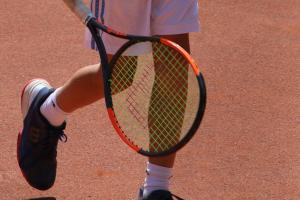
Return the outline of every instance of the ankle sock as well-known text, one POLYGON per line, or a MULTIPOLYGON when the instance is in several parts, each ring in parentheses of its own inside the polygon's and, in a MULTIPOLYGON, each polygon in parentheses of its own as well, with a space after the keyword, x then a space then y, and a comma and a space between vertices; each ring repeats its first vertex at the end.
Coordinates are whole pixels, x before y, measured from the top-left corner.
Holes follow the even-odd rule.
POLYGON ((169 190, 169 183, 170 179, 172 176, 172 168, 169 168, 153 164, 149 162, 147 162, 147 170, 146 168, 147 177, 145 178, 144 187, 144 191, 143 195, 146 196, 148 196, 152 191, 159 190, 169 190))
POLYGON ((58 126, 62 125, 65 120, 66 120, 68 113, 64 112, 58 105, 56 101, 56 97, 58 92, 60 89, 61 88, 58 88, 48 97, 42 105, 40 109, 41 112, 44 117, 48 120, 50 124, 54 126, 58 126))

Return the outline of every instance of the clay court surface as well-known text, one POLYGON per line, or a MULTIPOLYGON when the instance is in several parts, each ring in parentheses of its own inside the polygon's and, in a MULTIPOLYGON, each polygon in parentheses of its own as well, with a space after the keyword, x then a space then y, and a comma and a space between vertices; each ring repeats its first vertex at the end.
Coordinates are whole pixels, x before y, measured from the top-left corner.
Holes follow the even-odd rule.
MULTIPOLYGON (((193 139, 178 155, 171 187, 173 192, 188 200, 300 200, 300 194, 300 0, 254 0, 248 1, 226 0, 203 1, 200 4, 202 32, 191 36, 192 51, 195 58, 200 65, 207 82, 208 100, 206 116, 198 133, 193 139)), ((28 80, 38 77, 45 78, 56 87, 60 86, 80 67, 98 62, 97 54, 83 47, 83 37, 84 27, 64 5, 60 0, 43 1, 31 0, 21 1, 1 0, 0 12, 0 151, 0 200, 23 199, 74 199, 132 200, 137 198, 137 192, 145 177, 145 158, 133 152, 122 142, 112 128, 108 119, 103 101, 80 110, 69 117, 67 131, 68 143, 60 143, 58 151, 58 171, 56 185, 46 192, 38 191, 30 187, 23 178, 17 164, 16 151, 17 134, 22 124, 20 108, 20 92, 23 86, 28 80)))

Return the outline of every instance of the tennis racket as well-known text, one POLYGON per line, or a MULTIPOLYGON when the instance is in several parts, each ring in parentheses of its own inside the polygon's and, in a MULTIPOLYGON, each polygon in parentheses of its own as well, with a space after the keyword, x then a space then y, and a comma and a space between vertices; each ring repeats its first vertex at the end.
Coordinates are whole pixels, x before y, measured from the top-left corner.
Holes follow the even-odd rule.
POLYGON ((177 151, 190 141, 196 132, 200 124, 204 114, 206 103, 206 90, 204 78, 195 62, 192 58, 185 50, 175 43, 166 39, 156 36, 139 36, 122 33, 114 30, 97 21, 94 17, 88 16, 85 22, 90 31, 98 49, 101 62, 104 82, 104 87, 105 101, 109 117, 113 126, 120 137, 125 143, 135 151, 143 155, 151 157, 168 155, 177 151), (109 62, 104 44, 101 38, 101 31, 116 37, 128 40, 125 44, 121 46, 109 62))

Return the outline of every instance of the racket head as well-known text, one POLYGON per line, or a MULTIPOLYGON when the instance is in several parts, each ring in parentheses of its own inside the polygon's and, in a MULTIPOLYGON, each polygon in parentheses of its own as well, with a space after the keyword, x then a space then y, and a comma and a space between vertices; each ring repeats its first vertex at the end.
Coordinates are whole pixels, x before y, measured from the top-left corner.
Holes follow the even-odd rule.
POLYGON ((197 131, 204 114, 206 103, 206 90, 204 78, 195 62, 192 58, 185 50, 175 43, 165 39, 157 37, 148 37, 141 40, 131 40, 124 44, 114 56, 110 63, 110 73, 106 84, 106 104, 109 116, 113 126, 120 137, 125 143, 135 151, 145 156, 153 157, 169 155, 177 151, 190 141, 197 131), (138 53, 130 51, 133 49, 148 50, 138 53))

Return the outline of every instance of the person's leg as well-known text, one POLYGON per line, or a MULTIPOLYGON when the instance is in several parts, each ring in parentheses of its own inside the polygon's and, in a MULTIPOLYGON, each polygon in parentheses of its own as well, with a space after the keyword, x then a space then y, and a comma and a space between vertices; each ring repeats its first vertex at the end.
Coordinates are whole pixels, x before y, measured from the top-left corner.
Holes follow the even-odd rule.
POLYGON ((90 104, 102 98, 103 98, 103 84, 102 71, 100 65, 101 64, 97 64, 84 67, 75 72, 69 80, 61 87, 57 89, 45 100, 41 106, 40 110, 42 115, 48 120, 51 125, 55 126, 59 126, 67 119, 67 115, 71 113, 77 109, 90 104))
MULTIPOLYGON (((189 37, 189 32, 198 32, 200 28, 199 24, 198 1, 196 0, 152 0, 151 15, 151 29, 152 35, 160 35, 178 44, 184 48, 188 52, 190 52, 189 37)), ((169 181, 172 176, 172 169, 177 155, 173 154, 163 157, 149 158, 147 165, 147 175, 144 183, 143 192, 143 200, 150 200, 158 194, 155 190, 160 191, 161 194, 168 199, 172 198, 168 192, 162 190, 169 190, 169 181)), ((155 131, 151 131, 154 133, 155 137, 155 131)))
MULTIPOLYGON (((145 180, 144 187, 144 196, 148 196, 152 192, 156 190, 169 190, 169 179, 170 179, 172 175, 171 169, 173 168, 175 160, 176 155, 175 153, 170 155, 162 157, 151 157, 148 159, 147 168, 147 176, 145 180)), ((161 36, 172 41, 175 42, 181 46, 188 52, 190 52, 189 39, 189 35, 187 32, 186 34, 170 35, 165 35, 161 36)))
POLYGON ((60 108, 65 112, 70 113, 74 111, 79 108, 83 107, 92 103, 104 97, 103 90, 103 78, 101 69, 100 64, 93 65, 87 66, 78 70, 60 89, 57 95, 57 103, 60 108))
MULTIPOLYGON (((104 93, 103 78, 102 69, 99 64, 98 64, 85 67, 79 70, 60 88, 51 95, 50 96, 41 107, 41 112, 52 125, 57 126, 61 124, 65 119, 67 114, 75 111, 75 110, 88 105, 100 99, 104 98, 104 93), (55 112, 55 110, 60 110, 63 112, 55 112)), ((111 90, 112 94, 114 94, 122 91, 131 85, 132 83, 136 68, 137 60, 136 56, 123 56, 119 60, 121 64, 115 65, 114 69, 112 76, 112 83, 115 83, 114 78, 120 78, 119 74, 122 74, 123 80, 122 78, 123 84, 127 85, 127 87, 123 87, 122 90, 114 88, 114 84, 111 85, 111 90)), ((108 56, 109 61, 112 59, 113 55, 108 56)))
MULTIPOLYGON (((55 90, 46 80, 40 79, 35 79, 29 82, 25 87, 22 93, 22 112, 24 121, 22 131, 18 137, 18 159, 20 167, 26 179, 31 186, 41 190, 45 190, 49 188, 53 185, 55 180, 57 163, 56 158, 56 151, 58 140, 66 140, 66 136, 63 132, 65 128, 65 123, 67 115, 75 110, 88 105, 104 97, 103 86, 103 80, 101 66, 98 64, 85 67, 79 70, 67 81, 65 85, 55 90)), ((136 58, 124 56, 124 65, 115 66, 126 78, 128 88, 132 83, 134 73, 127 73, 129 67, 137 67, 129 64, 128 59, 131 61, 136 58)), ((109 55, 109 61, 113 56, 109 55)), ((134 69, 129 71, 133 72, 134 69)))
POLYGON ((68 82, 63 86, 55 90, 51 86, 46 80, 40 79, 35 79, 31 81, 24 87, 21 98, 21 106, 23 117, 23 130, 18 134, 17 150, 18 163, 25 178, 30 185, 36 189, 45 190, 50 188, 55 183, 57 161, 56 160, 56 151, 58 140, 66 141, 66 135, 64 134, 65 124, 65 120, 68 113, 91 103, 103 97, 103 86, 102 75, 99 64, 82 68, 76 72, 68 82))
MULTIPOLYGON (((78 109, 90 104, 104 97, 103 86, 103 79, 102 70, 100 64, 95 64, 84 67, 75 72, 72 76, 63 86, 59 88, 45 100, 40 109, 43 116, 54 126, 58 126, 64 122, 68 114, 73 112, 78 109)), ((112 55, 109 55, 109 61, 112 57, 112 55)))

